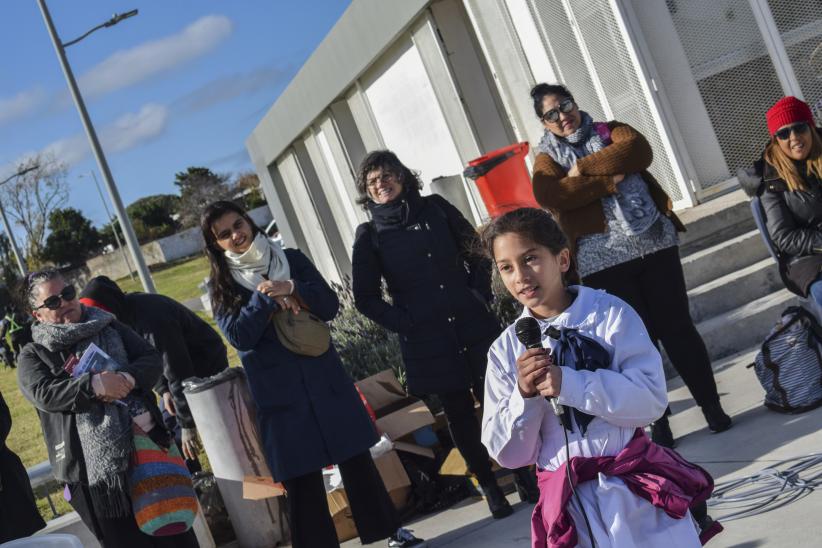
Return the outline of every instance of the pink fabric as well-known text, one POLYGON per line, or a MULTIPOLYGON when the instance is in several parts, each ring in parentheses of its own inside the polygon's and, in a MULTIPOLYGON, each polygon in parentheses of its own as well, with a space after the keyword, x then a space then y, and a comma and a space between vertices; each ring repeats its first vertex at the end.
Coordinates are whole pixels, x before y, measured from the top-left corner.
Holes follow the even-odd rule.
POLYGON ((593 127, 602 140, 604 145, 607 146, 611 144, 611 133, 607 123, 603 122, 595 122, 593 127))
MULTIPOLYGON (((574 486, 595 479, 599 473, 619 477, 634 494, 650 502, 673 518, 680 519, 686 516, 688 509, 707 500, 713 489, 713 480, 709 473, 702 468, 685 460, 674 451, 652 443, 641 428, 637 430, 633 438, 615 457, 573 457, 570 461, 570 476, 574 486)), ((540 497, 532 516, 532 548, 572 548, 578 543, 575 524, 565 508, 573 492, 567 480, 566 468, 569 463, 565 463, 555 471, 537 470, 540 497)), ((708 538, 700 538, 704 545, 708 538)))

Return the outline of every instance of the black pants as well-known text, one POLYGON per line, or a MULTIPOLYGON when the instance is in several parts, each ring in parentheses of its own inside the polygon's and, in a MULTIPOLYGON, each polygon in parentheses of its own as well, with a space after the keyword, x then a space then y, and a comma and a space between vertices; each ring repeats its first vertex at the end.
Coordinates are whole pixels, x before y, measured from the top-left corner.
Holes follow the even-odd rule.
POLYGON ((71 499, 70 503, 81 519, 98 540, 103 548, 199 548, 199 544, 192 528, 186 533, 178 535, 163 537, 154 537, 147 535, 140 531, 133 516, 129 516, 117 518, 104 518, 95 514, 88 488, 81 484, 69 484, 71 499))
MULTIPOLYGON (((361 541, 364 545, 392 536, 400 526, 400 519, 387 492, 369 452, 367 451, 339 464, 340 471, 352 514, 361 541)), ((320 470, 282 482, 286 488, 293 548, 339 548, 337 536, 328 507, 322 472, 320 470)))
POLYGON ((582 282, 587 286, 603 290, 624 300, 639 314, 655 344, 662 343, 673 366, 682 378, 698 405, 714 404, 720 401, 707 349, 691 318, 684 276, 677 247, 673 247, 604 270, 588 276, 582 282))
POLYGON ((476 416, 474 395, 482 405, 484 393, 484 380, 487 357, 487 348, 485 352, 481 352, 477 349, 470 349, 468 361, 471 369, 473 393, 471 389, 437 394, 443 406, 443 410, 448 423, 450 433, 456 447, 466 462, 470 471, 474 474, 481 485, 487 485, 495 481, 489 454, 481 441, 481 426, 476 416))

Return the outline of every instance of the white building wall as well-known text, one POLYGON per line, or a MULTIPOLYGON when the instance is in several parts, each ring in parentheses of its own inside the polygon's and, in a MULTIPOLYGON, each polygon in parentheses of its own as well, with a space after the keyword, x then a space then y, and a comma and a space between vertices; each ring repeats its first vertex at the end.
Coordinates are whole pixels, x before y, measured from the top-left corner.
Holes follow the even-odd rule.
POLYGON ((400 160, 411 168, 418 171, 425 186, 423 193, 428 193, 428 185, 433 178, 458 174, 462 172, 462 163, 418 51, 409 38, 403 37, 382 60, 361 79, 363 91, 386 147, 396 153, 400 160))

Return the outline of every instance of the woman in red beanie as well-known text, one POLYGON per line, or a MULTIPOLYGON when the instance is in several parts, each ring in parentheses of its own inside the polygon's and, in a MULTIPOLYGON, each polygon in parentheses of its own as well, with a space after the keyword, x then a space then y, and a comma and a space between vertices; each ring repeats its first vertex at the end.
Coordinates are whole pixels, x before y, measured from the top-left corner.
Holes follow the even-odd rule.
POLYGON ((822 140, 819 129, 815 127, 813 115, 808 105, 795 97, 789 96, 779 100, 766 114, 768 128, 771 138, 761 159, 755 167, 762 180, 759 190, 769 234, 779 253, 780 268, 789 289, 806 297, 810 296, 816 303, 822 305, 822 215, 822 140))

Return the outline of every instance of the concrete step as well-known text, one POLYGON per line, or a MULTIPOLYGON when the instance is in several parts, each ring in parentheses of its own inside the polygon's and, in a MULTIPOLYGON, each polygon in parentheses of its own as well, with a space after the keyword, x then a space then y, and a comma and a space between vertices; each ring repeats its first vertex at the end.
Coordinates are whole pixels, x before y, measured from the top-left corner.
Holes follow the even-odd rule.
POLYGON ((740 269, 770 257, 758 230, 754 229, 743 234, 686 256, 682 256, 682 263, 687 289, 690 290, 740 269))
POLYGON ((756 228, 750 209, 749 200, 741 189, 678 213, 688 231, 681 235, 680 250, 683 257, 740 235, 756 228))
POLYGON ((801 299, 784 288, 747 303, 739 307, 716 316, 697 324, 697 328, 702 336, 712 360, 716 360, 736 353, 743 349, 760 344, 775 323, 781 313, 786 307, 799 304, 801 299))
POLYGON ((777 265, 771 258, 767 257, 755 263, 710 281, 688 291, 691 315, 694 321, 698 323, 739 307, 783 288, 784 286, 780 278, 777 265))

